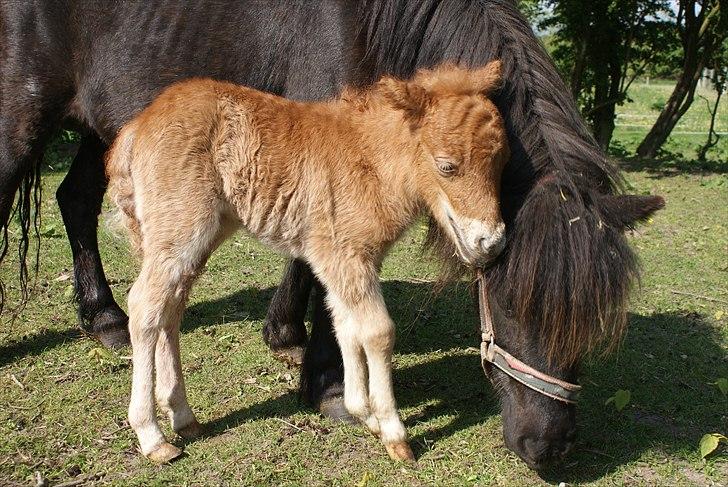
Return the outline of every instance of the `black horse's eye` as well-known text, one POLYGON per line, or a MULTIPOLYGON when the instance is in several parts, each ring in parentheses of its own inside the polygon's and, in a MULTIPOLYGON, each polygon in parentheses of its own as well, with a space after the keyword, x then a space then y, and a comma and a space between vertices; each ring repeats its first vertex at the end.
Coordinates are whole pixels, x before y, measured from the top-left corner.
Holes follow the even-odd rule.
POLYGON ((442 176, 448 177, 454 175, 456 171, 456 167, 450 160, 437 158, 436 162, 438 170, 442 176))

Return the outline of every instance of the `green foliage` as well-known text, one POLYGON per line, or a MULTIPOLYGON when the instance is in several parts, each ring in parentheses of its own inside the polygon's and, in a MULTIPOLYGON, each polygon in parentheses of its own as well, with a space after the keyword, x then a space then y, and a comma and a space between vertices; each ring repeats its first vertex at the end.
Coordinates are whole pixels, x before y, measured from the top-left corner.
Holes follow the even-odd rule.
POLYGON ((595 2, 580 0, 544 0, 541 5, 545 12, 540 18, 537 27, 550 33, 549 47, 562 76, 567 80, 585 118, 592 123, 597 140, 605 146, 611 138, 615 107, 626 100, 628 88, 634 79, 647 73, 652 66, 661 63, 672 63, 663 57, 663 53, 670 52, 678 44, 675 29, 669 28, 673 17, 668 0, 614 0, 595 2))
POLYGON ((700 454, 702 458, 705 458, 712 453, 717 449, 720 443, 728 442, 728 438, 723 435, 716 433, 710 433, 704 435, 701 439, 699 445, 700 454))
POLYGON ((724 396, 728 396, 728 378, 722 377, 715 382, 715 384, 724 396))
POLYGON ((626 405, 630 402, 631 396, 631 392, 628 390, 624 390, 620 389, 615 392, 615 394, 606 400, 605 405, 613 403, 617 411, 622 411, 626 405))

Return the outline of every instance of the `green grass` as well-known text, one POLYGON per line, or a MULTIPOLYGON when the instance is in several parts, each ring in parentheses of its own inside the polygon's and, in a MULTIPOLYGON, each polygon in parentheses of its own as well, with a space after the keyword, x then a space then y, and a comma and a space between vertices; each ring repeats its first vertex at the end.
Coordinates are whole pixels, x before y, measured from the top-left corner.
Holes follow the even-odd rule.
MULTIPOLYGON (((562 467, 539 478, 503 445, 497 400, 479 365, 476 316, 465 286, 454 287, 433 298, 429 282, 435 277, 436 265, 420 254, 423 226, 416 226, 393 250, 382 271, 384 294, 398 330, 395 364, 396 393, 419 462, 416 467, 391 464, 381 445, 361 428, 342 425, 323 419, 297 402, 297 372, 276 361, 267 350, 260 335, 267 304, 280 277, 285 259, 238 234, 213 256, 193 292, 183 325, 182 355, 191 406, 208 428, 209 436, 185 446, 187 457, 167 467, 154 466, 138 454, 134 436, 125 421, 130 382, 129 350, 110 354, 76 330, 75 307, 69 295, 71 256, 53 194, 64 173, 52 171, 44 175, 43 216, 41 263, 33 299, 12 324, 4 314, 0 337, 0 485, 29 485, 36 471, 53 483, 88 477, 91 483, 119 485, 537 485, 545 482, 596 485, 722 485, 728 477, 728 463, 724 452, 702 461, 697 451, 701 435, 710 432, 728 433, 728 401, 712 383, 728 373, 728 172, 721 162, 699 165, 684 160, 647 163, 633 160, 623 165, 633 192, 663 194, 668 205, 651 223, 629 235, 645 266, 641 288, 634 293, 630 309, 630 330, 621 348, 608 358, 591 360, 583 369, 584 392, 578 419, 580 434, 575 451, 562 467), (630 389, 632 400, 622 412, 603 403, 618 389, 630 389)), ((100 243, 107 273, 118 301, 122 304, 138 269, 125 244, 101 228, 100 243)), ((16 287, 14 260, 11 254, 0 270, 3 281, 16 287)), ((17 302, 17 289, 10 287, 10 302, 17 302)))

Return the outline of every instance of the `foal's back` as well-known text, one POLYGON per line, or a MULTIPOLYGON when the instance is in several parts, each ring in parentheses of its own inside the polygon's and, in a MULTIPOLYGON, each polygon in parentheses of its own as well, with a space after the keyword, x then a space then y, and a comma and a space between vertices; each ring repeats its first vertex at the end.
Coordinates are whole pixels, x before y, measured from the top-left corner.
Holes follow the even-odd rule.
MULTIPOLYGON (((329 103, 300 103, 238 85, 206 79, 195 79, 176 84, 167 89, 131 123, 124 128, 111 150, 107 170, 112 181, 112 197, 132 221, 127 223, 134 234, 135 222, 141 225, 132 237, 138 249, 145 235, 149 236, 147 244, 165 250, 174 247, 194 233, 196 242, 204 248, 213 247, 241 225, 266 243, 293 255, 302 253, 302 232, 307 220, 331 216, 331 203, 325 196, 330 189, 332 176, 344 168, 335 167, 351 157, 354 134, 347 130, 346 116, 329 103)), ((349 180, 355 181, 357 168, 346 168, 352 176, 349 180)))

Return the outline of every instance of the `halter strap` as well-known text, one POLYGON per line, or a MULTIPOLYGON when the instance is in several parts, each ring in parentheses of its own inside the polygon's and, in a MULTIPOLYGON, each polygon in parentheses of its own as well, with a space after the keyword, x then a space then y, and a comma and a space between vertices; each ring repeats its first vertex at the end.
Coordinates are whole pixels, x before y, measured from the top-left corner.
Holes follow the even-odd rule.
POLYGON ((581 389, 580 385, 569 383, 539 371, 529 366, 520 360, 514 357, 495 343, 495 334, 489 300, 486 280, 482 270, 478 269, 477 273, 479 293, 479 308, 481 332, 481 350, 482 366, 487 375, 486 362, 490 363, 515 380, 527 387, 553 399, 571 404, 576 403, 581 389))

